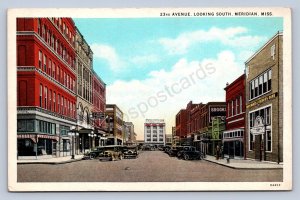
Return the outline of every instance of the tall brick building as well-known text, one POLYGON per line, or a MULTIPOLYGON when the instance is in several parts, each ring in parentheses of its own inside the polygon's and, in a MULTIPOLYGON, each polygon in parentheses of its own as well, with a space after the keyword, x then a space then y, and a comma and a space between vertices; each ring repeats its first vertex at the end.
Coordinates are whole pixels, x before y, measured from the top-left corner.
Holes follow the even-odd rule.
POLYGON ((226 106, 227 104, 226 111, 227 109, 226 118, 226 129, 223 133, 223 149, 224 149, 223 153, 227 156, 231 158, 244 158, 245 146, 245 115, 246 106, 245 105, 245 73, 231 83, 227 85, 225 89, 226 93, 226 106))
POLYGON ((278 33, 265 44, 251 57, 245 62, 246 70, 246 141, 246 157, 251 159, 262 160, 277 162, 283 162, 283 80, 283 33, 278 33))
POLYGON ((17 121, 18 156, 39 156, 43 155, 60 156, 70 155, 70 151, 72 143, 68 135, 68 131, 71 127, 76 125, 76 82, 75 59, 75 36, 76 32, 73 20, 69 18, 17 18, 17 121))

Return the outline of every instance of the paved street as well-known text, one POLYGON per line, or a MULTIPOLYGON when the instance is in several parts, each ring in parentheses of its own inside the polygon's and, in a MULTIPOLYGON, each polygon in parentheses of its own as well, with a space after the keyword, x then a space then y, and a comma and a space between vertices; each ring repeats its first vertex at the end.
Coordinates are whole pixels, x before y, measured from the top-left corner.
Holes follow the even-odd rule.
POLYGON ((163 182, 182 181, 199 182, 203 182, 207 181, 211 182, 244 181, 250 182, 255 181, 265 181, 269 182, 276 181, 282 181, 282 169, 263 169, 261 170, 257 169, 253 170, 243 169, 233 169, 203 160, 187 161, 179 160, 175 157, 170 157, 166 154, 160 151, 146 151, 141 153, 137 159, 124 159, 120 161, 109 161, 101 162, 97 159, 93 160, 86 160, 75 162, 56 165, 44 164, 22 164, 18 165, 18 182, 119 182, 117 181, 126 182, 150 182, 154 181, 163 182))

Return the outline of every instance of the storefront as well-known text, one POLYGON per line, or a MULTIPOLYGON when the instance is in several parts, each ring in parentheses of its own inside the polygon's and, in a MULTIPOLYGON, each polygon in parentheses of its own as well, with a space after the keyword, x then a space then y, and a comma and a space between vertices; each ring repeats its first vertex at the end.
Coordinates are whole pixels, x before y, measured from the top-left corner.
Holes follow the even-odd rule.
POLYGON ((224 156, 225 157, 235 159, 243 159, 244 157, 244 129, 235 129, 233 130, 224 131, 223 133, 223 137, 222 152, 224 156))

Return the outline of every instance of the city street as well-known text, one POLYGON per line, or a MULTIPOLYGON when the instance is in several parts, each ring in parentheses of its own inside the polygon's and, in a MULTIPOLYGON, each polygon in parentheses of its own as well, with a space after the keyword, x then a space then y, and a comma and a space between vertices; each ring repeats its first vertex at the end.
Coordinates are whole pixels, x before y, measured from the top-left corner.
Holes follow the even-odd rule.
POLYGON ((258 170, 233 169, 203 160, 186 161, 177 159, 176 157, 170 157, 166 154, 160 151, 142 151, 137 159, 124 159, 120 161, 105 161, 101 162, 97 159, 93 160, 84 160, 76 162, 56 165, 44 164, 25 164, 18 165, 18 182, 120 182, 149 182, 156 181, 160 182, 187 181, 203 182, 207 181, 212 182, 223 182, 232 181, 236 182, 240 181, 244 182, 261 181, 271 182, 276 181, 282 181, 282 169, 258 170))

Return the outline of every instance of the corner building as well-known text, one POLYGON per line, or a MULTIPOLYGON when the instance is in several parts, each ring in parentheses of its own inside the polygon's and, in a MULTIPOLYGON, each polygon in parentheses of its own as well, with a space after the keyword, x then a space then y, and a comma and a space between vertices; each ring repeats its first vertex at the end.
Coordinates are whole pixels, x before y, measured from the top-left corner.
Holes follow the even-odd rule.
POLYGON ((42 157, 63 156, 71 155, 72 142, 68 132, 72 126, 76 126, 76 88, 75 49, 75 26, 72 18, 17 18, 17 93, 17 126, 18 156, 38 156, 42 157))
POLYGON ((278 33, 273 37, 251 57, 245 62, 246 68, 246 132, 247 136, 246 141, 246 157, 250 159, 260 160, 262 161, 283 162, 283 131, 282 127, 283 123, 283 76, 282 78, 283 70, 283 46, 283 33, 278 33))

